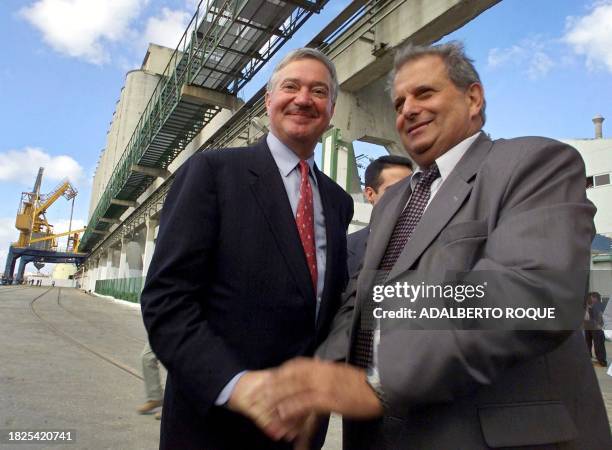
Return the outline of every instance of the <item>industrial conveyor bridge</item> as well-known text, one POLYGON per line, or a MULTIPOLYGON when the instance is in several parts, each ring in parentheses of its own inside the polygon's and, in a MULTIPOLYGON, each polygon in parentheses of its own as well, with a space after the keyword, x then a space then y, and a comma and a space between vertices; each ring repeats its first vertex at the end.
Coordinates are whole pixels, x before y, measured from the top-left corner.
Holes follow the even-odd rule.
POLYGON ((318 12, 329 0, 202 0, 190 22, 153 93, 91 218, 81 241, 80 251, 88 252, 104 238, 112 222, 121 216, 155 180, 155 170, 165 169, 214 116, 224 107, 228 107, 239 91, 314 12, 318 12))

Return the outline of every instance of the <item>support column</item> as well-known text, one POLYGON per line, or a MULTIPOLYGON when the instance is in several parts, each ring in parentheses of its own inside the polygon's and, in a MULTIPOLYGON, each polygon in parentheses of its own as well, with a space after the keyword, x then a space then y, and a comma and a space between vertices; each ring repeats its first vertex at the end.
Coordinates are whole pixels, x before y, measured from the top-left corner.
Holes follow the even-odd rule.
POLYGON ((104 280, 109 278, 109 274, 112 264, 112 251, 109 247, 104 255, 100 260, 100 270, 98 280, 104 280))
POLYGON ((87 281, 88 282, 84 283, 83 288, 87 291, 94 291, 96 276, 97 262, 96 260, 92 260, 88 268, 87 277, 87 281))
POLYGON ((120 245, 121 245, 120 250, 119 265, 118 269, 117 278, 129 278, 129 270, 127 258, 127 249, 128 241, 126 237, 122 237, 120 245))
POLYGON ((358 194, 362 199, 361 189, 352 142, 346 141, 342 138, 341 130, 337 128, 332 128, 323 134, 322 139, 322 168, 323 172, 336 182, 342 188, 352 195, 358 194))
POLYGON ((145 230, 142 229, 137 232, 127 244, 127 257, 128 277, 133 278, 142 277, 143 259, 143 251, 145 230))
POLYGON ((119 278, 119 265, 121 253, 120 249, 111 247, 109 250, 109 258, 110 266, 107 274, 109 279, 115 279, 119 278))
POLYGON ((8 254, 6 258, 5 269, 3 276, 5 281, 4 282, 8 284, 12 284, 14 271, 15 269, 16 261, 18 257, 13 250, 13 246, 10 246, 8 254))
POLYGON ((90 264, 89 260, 88 262, 84 264, 83 269, 82 276, 80 280, 80 286, 77 286, 82 290, 87 290, 88 280, 90 274, 89 271, 90 264))
POLYGON ((21 256, 16 277, 16 282, 17 284, 21 284, 23 280, 25 271, 25 268, 28 263, 32 261, 33 257, 21 256))
POLYGON ((153 218, 147 218, 146 223, 146 231, 144 252, 143 259, 143 263, 142 276, 146 278, 151 261, 155 247, 155 230, 158 225, 159 221, 153 218))
POLYGON ((89 289, 92 293, 93 292, 95 291, 96 281, 100 279, 101 279, 101 272, 102 268, 100 266, 101 261, 99 256, 94 262, 93 268, 92 271, 92 276, 90 277, 88 290, 89 289))
MULTIPOLYGON (((340 91, 333 120, 334 126, 339 129, 342 141, 351 143, 357 140, 373 144, 384 146, 390 154, 395 154, 407 157, 395 128, 395 113, 386 86, 387 74, 364 86, 357 92, 340 91)), ((369 222, 372 208, 370 204, 364 201, 361 189, 353 180, 353 184, 347 190, 354 199, 355 210, 350 232, 361 228, 369 222)), ((357 165, 354 152, 347 152, 345 158, 348 172, 357 173, 357 165)))
POLYGON ((334 114, 333 125, 341 130, 343 140, 350 142, 357 140, 385 146, 391 153, 406 156, 395 127, 396 117, 392 102, 386 87, 388 74, 384 74, 377 80, 355 92, 340 90, 334 114))

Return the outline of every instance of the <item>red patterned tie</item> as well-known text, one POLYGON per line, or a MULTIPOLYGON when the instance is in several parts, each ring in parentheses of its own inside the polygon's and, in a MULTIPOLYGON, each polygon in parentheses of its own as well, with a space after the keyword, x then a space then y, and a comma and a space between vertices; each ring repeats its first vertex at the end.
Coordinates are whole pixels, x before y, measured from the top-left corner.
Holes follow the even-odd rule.
POLYGON ((300 194, 297 209, 296 222, 302 245, 304 250, 314 289, 316 296, 317 288, 317 266, 314 233, 314 221, 313 198, 312 189, 309 178, 309 167, 307 161, 301 160, 299 164, 301 175, 300 194))

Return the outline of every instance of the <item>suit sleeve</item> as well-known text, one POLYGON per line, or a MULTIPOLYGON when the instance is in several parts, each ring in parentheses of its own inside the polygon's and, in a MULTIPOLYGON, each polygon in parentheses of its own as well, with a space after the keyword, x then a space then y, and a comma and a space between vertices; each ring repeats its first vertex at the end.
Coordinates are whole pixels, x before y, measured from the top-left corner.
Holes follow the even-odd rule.
MULTIPOLYGON (((487 296, 493 307, 519 306, 554 307, 559 315, 578 326, 581 319, 580 309, 585 289, 590 256, 590 244, 594 231, 593 223, 594 207, 586 200, 584 164, 577 152, 566 145, 547 139, 523 147, 501 194, 498 210, 487 211, 497 218, 489 234, 480 257, 472 267, 472 273, 488 273, 489 291, 495 294, 487 296), (565 273, 568 277, 554 276, 565 273)), ((379 350, 379 366, 382 386, 389 400, 391 414, 402 415, 419 405, 449 402, 482 386, 490 385, 510 366, 547 353, 555 349, 572 333, 572 329, 535 329, 532 324, 516 322, 514 328, 488 329, 483 327, 467 330, 453 327, 423 330, 399 326, 382 332, 379 350)))
POLYGON ((193 157, 179 169, 163 207, 156 246, 141 298, 143 317, 153 351, 171 374, 174 386, 182 390, 183 397, 192 399, 194 406, 204 413, 212 406, 219 393, 231 378, 245 368, 220 337, 211 330, 205 313, 210 281, 209 277, 212 272, 220 218, 218 211, 215 174, 209 155, 200 154, 193 157))

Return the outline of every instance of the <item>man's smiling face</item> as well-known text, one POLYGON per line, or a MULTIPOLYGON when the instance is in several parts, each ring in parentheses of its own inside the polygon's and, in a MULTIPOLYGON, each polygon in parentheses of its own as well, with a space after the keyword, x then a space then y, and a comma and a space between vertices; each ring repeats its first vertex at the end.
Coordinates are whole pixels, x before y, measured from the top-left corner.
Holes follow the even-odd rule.
POLYGON ((434 55, 426 55, 405 63, 398 71, 393 82, 393 100, 396 113, 396 127, 406 150, 420 167, 425 168, 432 164, 437 158, 463 140, 477 132, 481 127, 480 111, 484 97, 481 85, 475 82, 464 91, 456 86, 448 76, 445 64, 441 57, 434 55))
POLYGON ((316 59, 306 58, 292 61, 275 74, 272 80, 272 90, 266 93, 266 107, 270 122, 271 132, 303 159, 307 158, 314 152, 314 148, 323 133, 329 125, 334 109, 334 105, 332 101, 332 82, 331 77, 325 65, 316 59))

